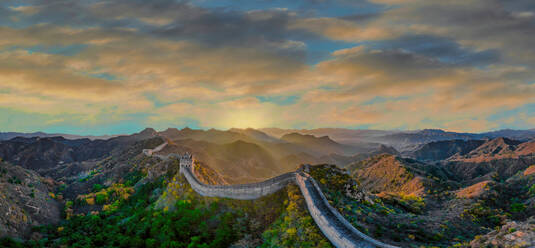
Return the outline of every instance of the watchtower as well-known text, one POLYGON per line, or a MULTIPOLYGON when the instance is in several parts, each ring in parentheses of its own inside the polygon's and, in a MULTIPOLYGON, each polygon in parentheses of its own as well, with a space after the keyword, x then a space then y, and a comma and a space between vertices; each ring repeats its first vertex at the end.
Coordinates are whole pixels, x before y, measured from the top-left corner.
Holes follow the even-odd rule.
POLYGON ((191 168, 193 163, 193 160, 192 155, 186 152, 184 155, 180 156, 180 164, 181 168, 183 166, 186 168, 191 168))

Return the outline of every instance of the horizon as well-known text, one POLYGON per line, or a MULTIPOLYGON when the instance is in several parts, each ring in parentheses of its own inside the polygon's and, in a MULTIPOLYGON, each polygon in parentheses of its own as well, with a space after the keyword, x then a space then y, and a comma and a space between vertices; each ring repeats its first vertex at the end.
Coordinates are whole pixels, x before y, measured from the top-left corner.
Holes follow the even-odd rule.
POLYGON ((448 130, 437 128, 428 128, 407 130, 395 129, 366 129, 350 128, 328 127, 323 127, 307 129, 284 128, 274 127, 254 128, 250 127, 244 128, 234 128, 234 127, 226 129, 210 128, 197 128, 185 126, 186 127, 170 127, 159 129, 151 127, 146 127, 136 130, 130 132, 114 133, 102 133, 98 134, 90 133, 74 133, 54 132, 50 132, 41 130, 33 131, 8 131, 0 130, 0 133, 15 133, 28 134, 37 133, 52 134, 65 135, 86 136, 90 137, 111 136, 131 135, 137 133, 139 133, 147 129, 153 129, 157 132, 161 132, 165 131, 169 129, 176 129, 180 131, 186 129, 208 131, 208 130, 229 131, 233 129, 241 129, 243 130, 250 129, 262 131, 262 129, 277 129, 289 131, 310 131, 322 129, 339 129, 355 131, 381 131, 404 132, 415 132, 427 130, 438 130, 446 132, 457 133, 481 134, 501 131, 534 131, 535 128, 519 129, 504 128, 502 129, 488 130, 480 132, 467 132, 448 130))
POLYGON ((180 1, 174 0, 147 1, 101 0, 78 2, 66 1, 9 1, 0 2, 0 125, 3 130, 23 131, 38 130, 55 133, 92 134, 131 133, 148 126, 160 129, 171 126, 216 129, 275 127, 296 129, 333 128, 390 130, 418 130, 428 128, 477 133, 503 129, 529 129, 535 127, 535 31, 535 6, 527 0, 508 2, 497 0, 450 1, 433 3, 428 1, 366 0, 229 1, 225 0, 180 1))

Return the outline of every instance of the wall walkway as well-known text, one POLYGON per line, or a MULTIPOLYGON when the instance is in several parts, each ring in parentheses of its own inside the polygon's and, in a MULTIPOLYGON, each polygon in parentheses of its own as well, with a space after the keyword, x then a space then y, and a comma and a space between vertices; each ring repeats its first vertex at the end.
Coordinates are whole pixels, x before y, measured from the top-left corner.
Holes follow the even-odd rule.
MULTIPOLYGON (((342 248, 366 248, 371 247, 396 248, 396 246, 389 245, 374 239, 359 231, 346 220, 335 208, 331 206, 318 185, 314 179, 304 171, 309 171, 307 166, 303 171, 299 170, 295 172, 286 173, 259 183, 232 185, 208 185, 200 182, 193 172, 191 166, 186 166, 181 163, 180 168, 180 173, 184 175, 186 179, 194 190, 202 196, 217 197, 246 200, 256 199, 273 193, 283 188, 291 183, 296 183, 304 197, 308 210, 317 225, 323 233, 335 247, 342 248)), ((158 157, 165 160, 173 158, 181 158, 179 154, 159 155, 153 155, 152 151, 145 153, 146 155, 158 157)))

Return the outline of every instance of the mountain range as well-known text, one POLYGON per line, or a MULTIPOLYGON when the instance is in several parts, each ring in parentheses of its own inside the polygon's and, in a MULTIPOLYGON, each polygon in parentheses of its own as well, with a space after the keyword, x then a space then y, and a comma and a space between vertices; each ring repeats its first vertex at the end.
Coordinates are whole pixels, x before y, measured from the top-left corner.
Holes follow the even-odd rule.
MULTIPOLYGON (((413 244, 424 245, 450 246, 462 241, 466 245, 485 241, 477 239, 475 235, 485 235, 486 240, 499 238, 491 230, 505 226, 528 230, 531 226, 528 218, 535 215, 535 149, 534 130, 506 130, 477 134, 448 132, 440 130, 396 131, 332 129, 328 128, 309 130, 257 129, 202 130, 169 128, 162 131, 147 128, 138 133, 110 137, 94 138, 39 133, 19 135, 0 141, 0 209, 10 215, 0 216, 0 236, 16 237, 22 240, 41 240, 63 235, 57 230, 74 217, 77 222, 84 216, 100 216, 114 218, 109 210, 126 211, 133 209, 146 209, 154 205, 170 211, 193 199, 199 207, 209 200, 193 194, 178 173, 178 162, 143 155, 143 150, 166 144, 156 155, 191 153, 195 159, 197 175, 201 181, 211 184, 238 184, 262 181, 296 169, 302 164, 312 164, 311 174, 318 182, 333 205, 358 228, 383 241, 405 247, 413 244), (137 193, 144 195, 143 203, 122 201, 137 193), (35 231, 35 225, 52 225, 55 231, 35 231), (152 185, 150 192, 143 191, 143 185, 152 185), (513 225, 507 221, 518 221, 513 225)), ((266 200, 272 204, 257 211, 265 211, 253 222, 262 222, 265 227, 253 224, 260 231, 239 234, 254 238, 238 241, 257 247, 270 226, 283 225, 285 233, 293 227, 298 231, 307 226, 300 222, 287 223, 291 217, 306 211, 303 203, 296 204, 298 198, 290 188, 266 200), (282 216, 278 222, 273 219, 272 215, 282 216)), ((121 222, 138 215, 121 212, 121 222)), ((221 209, 239 206, 241 202, 227 202, 229 206, 221 209)), ((245 207, 239 211, 250 211, 245 207)))
MULTIPOLYGON (((189 138, 197 140, 208 140, 214 143, 228 143, 232 141, 253 139, 268 142, 276 142, 283 138, 283 136, 294 133, 305 135, 312 135, 316 137, 321 137, 326 136, 330 139, 340 144, 361 146, 365 145, 372 146, 378 144, 383 144, 391 146, 400 151, 411 150, 417 145, 436 141, 449 140, 458 140, 491 139, 502 137, 514 140, 525 141, 535 139, 535 129, 521 130, 505 129, 480 133, 463 133, 446 131, 439 129, 428 129, 408 131, 352 129, 334 128, 299 129, 264 128, 256 129, 250 128, 244 129, 232 128, 228 130, 219 130, 213 129, 205 130, 186 128, 180 130, 176 128, 169 128, 159 133, 171 139, 184 139, 189 138)), ((78 139, 87 138, 91 140, 102 139, 107 139, 119 136, 123 136, 125 134, 96 136, 86 136, 66 134, 52 134, 41 132, 28 133, 6 132, 0 132, 0 140, 7 140, 17 137, 54 137, 59 136, 69 139, 78 139)))

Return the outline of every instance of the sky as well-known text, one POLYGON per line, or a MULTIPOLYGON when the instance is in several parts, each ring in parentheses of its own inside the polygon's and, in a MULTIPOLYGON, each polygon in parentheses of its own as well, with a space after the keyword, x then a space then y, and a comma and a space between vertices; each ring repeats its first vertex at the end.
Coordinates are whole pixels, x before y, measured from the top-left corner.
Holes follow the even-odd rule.
POLYGON ((213 0, 183 1, 105 0, 67 1, 2 0, 0 4, 0 132, 13 131, 26 132, 39 131, 94 135, 135 132, 149 126, 159 130, 169 127, 215 128, 220 129, 253 127, 308 128, 331 127, 366 129, 393 129, 410 130, 426 128, 439 128, 453 131, 480 132, 505 128, 526 129, 535 127, 535 2, 531 0, 332 0, 213 0))

